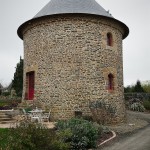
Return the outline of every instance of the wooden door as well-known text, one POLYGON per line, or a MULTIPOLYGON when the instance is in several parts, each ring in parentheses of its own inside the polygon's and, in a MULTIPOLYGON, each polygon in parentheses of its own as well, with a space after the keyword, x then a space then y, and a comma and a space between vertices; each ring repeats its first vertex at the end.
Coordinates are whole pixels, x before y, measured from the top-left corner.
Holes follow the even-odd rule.
POLYGON ((26 84, 27 88, 27 99, 29 100, 33 100, 34 96, 34 79, 35 77, 34 72, 29 72, 29 74, 28 72, 26 76, 27 78, 27 86, 26 84))

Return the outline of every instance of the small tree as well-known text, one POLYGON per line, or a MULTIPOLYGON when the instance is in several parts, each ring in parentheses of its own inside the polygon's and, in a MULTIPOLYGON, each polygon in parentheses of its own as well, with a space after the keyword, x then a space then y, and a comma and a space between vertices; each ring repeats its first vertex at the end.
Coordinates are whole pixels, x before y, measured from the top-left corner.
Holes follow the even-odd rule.
POLYGON ((146 93, 150 93, 150 81, 145 81, 147 82, 142 83, 142 86, 144 90, 146 93))
POLYGON ((140 81, 138 80, 136 84, 133 89, 133 92, 141 93, 145 92, 142 86, 140 81))
POLYGON ((17 63, 16 70, 14 74, 14 78, 12 82, 12 87, 16 92, 17 96, 21 97, 22 96, 23 84, 23 60, 20 56, 20 61, 21 62, 17 63))

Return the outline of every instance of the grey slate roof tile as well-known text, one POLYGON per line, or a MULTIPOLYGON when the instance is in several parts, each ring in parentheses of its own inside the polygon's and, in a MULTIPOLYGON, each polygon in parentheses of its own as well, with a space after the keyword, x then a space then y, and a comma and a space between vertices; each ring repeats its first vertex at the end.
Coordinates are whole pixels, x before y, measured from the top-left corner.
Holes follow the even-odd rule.
POLYGON ((111 20, 114 20, 120 24, 124 30, 123 39, 127 37, 129 33, 129 29, 125 24, 120 21, 116 19, 107 11, 94 0, 51 0, 44 8, 35 15, 32 19, 27 21, 20 26, 17 31, 18 34, 21 39, 23 39, 23 32, 22 32, 24 27, 28 24, 29 24, 33 21, 39 18, 47 16, 62 14, 87 14, 101 16, 108 18, 111 20))
POLYGON ((102 7, 94 0, 51 0, 35 17, 33 18, 36 18, 49 15, 60 14, 76 13, 91 14, 99 15, 103 16, 110 17, 112 18, 112 16, 102 7))

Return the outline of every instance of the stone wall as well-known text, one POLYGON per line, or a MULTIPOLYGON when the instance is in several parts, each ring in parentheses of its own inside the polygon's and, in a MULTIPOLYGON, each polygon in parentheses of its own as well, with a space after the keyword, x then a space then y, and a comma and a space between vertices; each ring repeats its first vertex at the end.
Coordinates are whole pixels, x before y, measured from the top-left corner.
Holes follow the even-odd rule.
POLYGON ((125 112, 123 90, 123 75, 122 52, 122 38, 123 30, 117 22, 96 16, 84 15, 79 16, 75 15, 60 15, 58 16, 54 16, 38 19, 24 28, 23 32, 24 46, 24 82, 23 99, 25 98, 26 80, 26 72, 35 71, 35 91, 34 100, 39 102, 43 105, 49 106, 51 110, 51 118, 55 120, 60 119, 66 119, 74 116, 75 111, 81 111, 85 115, 90 115, 89 105, 89 101, 92 101, 105 99, 107 103, 111 104, 117 109, 114 122, 120 122, 125 120, 125 112), (114 90, 110 91, 108 89, 108 73, 112 73, 114 77, 114 90), (113 39, 113 46, 107 46, 107 33, 112 33, 113 39))

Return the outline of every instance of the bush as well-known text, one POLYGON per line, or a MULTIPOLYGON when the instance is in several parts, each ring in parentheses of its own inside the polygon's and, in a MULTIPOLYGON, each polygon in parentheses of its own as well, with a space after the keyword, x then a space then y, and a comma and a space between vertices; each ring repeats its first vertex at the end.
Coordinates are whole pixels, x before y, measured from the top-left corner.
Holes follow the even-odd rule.
POLYGON ((71 149, 77 150, 81 149, 84 150, 84 149, 96 147, 96 141, 98 137, 98 126, 95 126, 90 122, 86 120, 75 118, 74 118, 67 121, 59 121, 56 125, 56 127, 59 132, 62 131, 66 130, 70 130, 71 134, 71 136, 67 139, 65 140, 70 142, 71 149))
POLYGON ((91 111, 93 119, 93 120, 100 124, 109 124, 113 122, 113 118, 115 117, 116 113, 116 107, 111 105, 111 104, 106 103, 104 100, 98 100, 96 101, 90 102, 89 107, 91 111))
POLYGON ((149 100, 145 100, 144 99, 143 104, 145 108, 145 109, 150 110, 150 101, 149 100))
MULTIPOLYGON (((32 149, 35 150, 35 149, 39 150, 39 148, 43 148, 43 145, 45 149, 48 149, 49 145, 48 143, 52 140, 52 137, 47 135, 48 131, 46 128, 44 129, 41 127, 34 124, 21 123, 21 125, 16 128, 10 129, 10 135, 12 136, 9 136, 9 148, 13 150, 17 149, 28 150, 32 149)), ((52 131, 52 135, 54 134, 52 131)))
POLYGON ((0 100, 0 110, 9 110, 14 108, 17 107, 20 102, 20 100, 0 100))
POLYGON ((8 138, 9 143, 7 143, 8 146, 6 147, 10 150, 17 150, 15 149, 24 150, 43 150, 41 149, 48 150, 68 150, 69 148, 69 144, 63 142, 53 129, 49 129, 40 124, 33 123, 29 122, 21 122, 21 124, 15 128, 10 129, 10 132, 8 138))
POLYGON ((10 94, 10 92, 6 92, 2 93, 2 96, 9 96, 10 94))
POLYGON ((56 132, 57 138, 56 139, 53 143, 54 147, 53 149, 60 150, 66 150, 70 149, 70 141, 72 134, 70 129, 65 129, 67 130, 57 131, 56 132))
POLYGON ((69 131, 65 131, 57 133, 55 130, 49 129, 42 125, 37 123, 25 122, 21 122, 20 125, 15 128, 7 129, 6 131, 0 130, 0 146, 1 150, 7 150, 5 149, 12 150, 43 150, 41 149, 48 150, 68 150, 70 145, 69 144, 64 142, 64 139, 70 135, 69 131))
POLYGON ((131 106, 129 106, 130 110, 142 112, 146 111, 145 110, 144 106, 140 103, 138 102, 131 104, 131 106))

